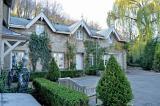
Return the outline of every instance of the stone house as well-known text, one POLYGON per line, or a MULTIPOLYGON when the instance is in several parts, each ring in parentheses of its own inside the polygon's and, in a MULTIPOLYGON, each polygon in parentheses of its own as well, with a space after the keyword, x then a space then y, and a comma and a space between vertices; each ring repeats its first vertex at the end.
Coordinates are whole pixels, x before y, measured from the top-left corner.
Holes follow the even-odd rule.
POLYGON ((12 0, 0 0, 0 69, 2 69, 11 68, 12 66, 11 67, 12 59, 11 61, 12 57, 12 50, 14 50, 14 48, 20 45, 21 47, 26 41, 26 37, 13 31, 9 29, 10 11, 10 9, 12 4, 12 0))
MULTIPOLYGON (((120 45, 124 46, 125 42, 122 38, 117 32, 114 27, 109 28, 104 30, 91 29, 86 23, 83 19, 70 25, 65 25, 61 24, 53 23, 49 20, 43 12, 42 12, 34 18, 32 19, 26 19, 17 17, 13 17, 9 15, 8 22, 8 27, 4 27, 6 28, 2 30, 5 31, 4 30, 8 33, 12 33, 5 37, 5 39, 1 39, 3 43, 2 45, 3 45, 4 50, 1 55, 1 64, 4 69, 11 69, 12 67, 12 56, 15 55, 18 62, 22 58, 24 51, 28 49, 28 40, 31 34, 34 32, 38 35, 39 35, 44 31, 48 33, 52 50, 52 55, 55 59, 60 69, 66 69, 68 66, 66 57, 67 47, 66 42, 68 41, 74 44, 75 46, 76 52, 75 59, 76 69, 79 70, 83 70, 85 65, 84 60, 86 54, 84 45, 84 41, 89 40, 91 40, 99 43, 100 46, 106 48, 106 51, 103 57, 104 61, 104 63, 108 60, 110 55, 113 54, 117 59, 120 65, 123 69, 126 69, 126 54, 124 49, 116 49, 115 47, 116 45, 120 45), (112 46, 112 49, 108 49, 111 48, 112 46)), ((41 66, 39 63, 37 66, 37 70, 41 70, 41 66)), ((93 59, 90 61, 94 61, 93 59)))

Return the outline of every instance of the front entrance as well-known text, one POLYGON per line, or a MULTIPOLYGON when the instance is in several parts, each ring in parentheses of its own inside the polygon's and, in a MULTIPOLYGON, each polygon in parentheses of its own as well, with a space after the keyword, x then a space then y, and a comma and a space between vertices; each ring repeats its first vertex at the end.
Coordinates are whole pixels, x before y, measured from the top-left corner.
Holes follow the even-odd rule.
POLYGON ((79 70, 83 70, 83 54, 81 53, 77 54, 76 55, 76 69, 79 70))

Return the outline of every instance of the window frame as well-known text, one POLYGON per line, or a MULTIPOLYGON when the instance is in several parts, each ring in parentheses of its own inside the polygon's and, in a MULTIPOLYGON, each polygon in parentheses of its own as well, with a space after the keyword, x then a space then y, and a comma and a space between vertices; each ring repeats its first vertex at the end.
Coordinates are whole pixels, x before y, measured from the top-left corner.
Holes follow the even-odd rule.
POLYGON ((36 27, 35 27, 35 33, 36 33, 36 35, 38 35, 38 36, 41 35, 42 33, 44 33, 45 29, 44 25, 38 24, 36 25, 36 27), (43 30, 42 29, 43 29, 43 30), (42 31, 41 31, 42 30, 42 31), (38 31, 39 31, 39 32, 38 31))
POLYGON ((93 54, 90 54, 89 57, 89 62, 90 66, 94 66, 94 58, 93 54))
POLYGON ((76 33, 76 39, 79 40, 83 40, 83 37, 84 35, 82 30, 77 30, 76 33))
POLYGON ((57 65, 60 69, 64 69, 65 67, 65 60, 64 53, 59 52, 55 52, 54 54, 53 52, 53 56, 55 60, 55 61, 57 64, 57 65))

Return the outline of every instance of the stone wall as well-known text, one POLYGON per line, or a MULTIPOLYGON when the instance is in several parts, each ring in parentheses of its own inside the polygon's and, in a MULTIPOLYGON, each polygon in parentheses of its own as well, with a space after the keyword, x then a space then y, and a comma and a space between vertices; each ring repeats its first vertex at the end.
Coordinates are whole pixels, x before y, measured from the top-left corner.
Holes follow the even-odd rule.
MULTIPOLYGON (((105 39, 98 39, 93 38, 89 37, 89 36, 86 31, 85 29, 80 27, 79 30, 82 30, 84 34, 84 39, 82 40, 77 40, 76 37, 76 31, 75 33, 71 35, 63 34, 54 33, 48 26, 45 22, 38 21, 28 29, 18 29, 12 28, 13 31, 14 29, 14 31, 22 34, 29 37, 32 33, 33 31, 34 33, 36 24, 41 24, 45 26, 45 30, 48 34, 49 36, 52 49, 52 56, 54 52, 55 53, 64 53, 64 57, 65 63, 64 61, 65 65, 64 63, 65 68, 69 67, 67 65, 66 53, 67 49, 67 44, 66 46, 67 40, 73 44, 74 44, 76 48, 76 52, 78 53, 82 53, 83 55, 84 56, 85 56, 85 52, 84 41, 87 40, 91 40, 95 41, 98 40, 99 43, 101 47, 105 47, 107 50, 110 45, 109 42, 105 39)), ((122 65, 126 63, 121 63, 122 65)), ((20 48, 16 48, 17 50, 20 48)), ((116 40, 113 41, 116 42, 116 40)), ((114 46, 114 43, 113 44, 114 46)))

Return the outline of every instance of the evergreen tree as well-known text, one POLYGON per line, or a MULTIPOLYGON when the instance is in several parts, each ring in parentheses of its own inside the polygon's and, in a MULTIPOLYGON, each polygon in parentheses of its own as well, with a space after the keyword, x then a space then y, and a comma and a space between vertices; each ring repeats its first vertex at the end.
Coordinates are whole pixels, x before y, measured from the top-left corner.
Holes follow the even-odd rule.
POLYGON ((149 41, 148 41, 146 45, 142 56, 142 60, 141 65, 144 69, 149 70, 153 69, 152 68, 154 57, 156 44, 156 40, 151 40, 149 41))
POLYGON ((155 71, 160 72, 160 44, 159 41, 156 45, 155 54, 154 55, 153 66, 152 66, 155 71))
POLYGON ((125 75, 124 71, 121 69, 116 60, 114 57, 115 56, 111 56, 109 60, 103 75, 100 80, 97 87, 97 95, 100 100, 102 100, 104 106, 125 106, 131 101, 133 97, 131 88, 130 84, 125 75))
POLYGON ((60 76, 60 72, 58 67, 54 59, 53 57, 49 65, 49 70, 47 74, 46 78, 52 81, 57 81, 60 76))

